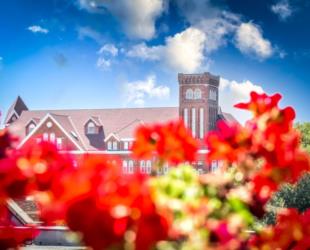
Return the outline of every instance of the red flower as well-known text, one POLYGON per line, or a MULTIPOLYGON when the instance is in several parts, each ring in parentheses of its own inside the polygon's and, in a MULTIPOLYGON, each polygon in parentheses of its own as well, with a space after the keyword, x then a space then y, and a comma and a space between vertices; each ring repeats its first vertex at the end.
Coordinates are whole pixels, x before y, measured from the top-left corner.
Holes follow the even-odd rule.
POLYGON ((122 245, 125 241, 130 243, 136 245, 136 249, 150 249, 159 240, 165 239, 167 236, 168 224, 165 216, 157 212, 155 205, 152 199, 147 177, 140 174, 126 175, 122 174, 119 160, 103 156, 87 156, 80 161, 77 169, 69 175, 66 175, 59 184, 58 189, 51 189, 50 195, 48 203, 42 204, 42 210, 44 218, 48 221, 56 219, 62 219, 66 222, 70 229, 81 233, 83 241, 94 249, 105 249, 111 247, 116 247, 122 245))
POLYGON ((206 142, 209 152, 207 156, 207 160, 211 162, 211 161, 216 160, 226 160, 230 162, 238 161, 238 159, 242 159, 250 150, 251 145, 251 132, 237 123, 231 123, 223 121, 218 122, 218 126, 216 131, 209 132, 206 138, 206 142))
POLYGON ((16 142, 17 139, 10 134, 8 132, 6 129, 0 129, 0 159, 4 158, 6 156, 8 148, 9 149, 11 149, 13 143, 16 142))
POLYGON ((198 147, 198 142, 193 138, 191 134, 184 125, 184 124, 181 120, 179 121, 169 122, 163 125, 159 124, 142 126, 136 130, 136 140, 133 145, 132 149, 133 155, 139 159, 149 158, 154 155, 162 161, 166 161, 172 164, 178 164, 182 162, 195 160, 196 154, 198 147))
POLYGON ((276 94, 272 96, 269 96, 264 93, 263 94, 259 94, 255 92, 251 92, 251 98, 250 102, 246 103, 240 103, 235 105, 236 108, 245 109, 251 111, 254 115, 256 117, 261 115, 272 110, 274 108, 278 108, 278 104, 281 98, 282 98, 280 94, 276 94))

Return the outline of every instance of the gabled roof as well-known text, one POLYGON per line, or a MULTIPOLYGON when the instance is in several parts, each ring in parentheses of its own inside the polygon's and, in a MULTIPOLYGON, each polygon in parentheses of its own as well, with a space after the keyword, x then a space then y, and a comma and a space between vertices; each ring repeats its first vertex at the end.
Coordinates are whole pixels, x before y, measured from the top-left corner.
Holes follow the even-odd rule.
POLYGON ((10 119, 14 113, 19 117, 23 111, 28 110, 28 108, 24 102, 19 95, 14 102, 10 107, 5 118, 4 123, 5 124, 7 124, 10 119))
MULTIPOLYGON (((46 121, 50 118, 60 129, 67 137, 79 150, 83 150, 85 149, 82 144, 82 143, 77 136, 76 138, 71 132, 73 131, 76 135, 76 133, 75 129, 68 116, 62 115, 58 115, 47 113, 30 133, 24 137, 19 145, 19 147, 20 147, 26 143, 37 131, 41 126, 45 124, 46 121)), ((10 128, 10 130, 12 126, 14 128, 13 124, 10 128)))
POLYGON ((177 107, 162 107, 158 108, 134 108, 112 109, 88 109, 66 110, 44 110, 24 111, 18 120, 11 125, 10 125, 9 129, 23 140, 25 136, 25 129, 26 123, 30 121, 33 117, 40 119, 40 124, 43 118, 48 114, 53 117, 70 136, 77 143, 87 151, 92 151, 101 150, 102 146, 97 143, 99 141, 103 142, 108 135, 112 133, 116 134, 120 139, 125 138, 133 138, 136 125, 144 123, 164 122, 173 119, 177 119, 179 116, 179 112, 177 107), (90 118, 95 119, 102 127, 102 132, 95 135, 89 135, 85 134, 85 125, 90 118), (69 131, 73 131, 76 136, 74 136, 69 131))

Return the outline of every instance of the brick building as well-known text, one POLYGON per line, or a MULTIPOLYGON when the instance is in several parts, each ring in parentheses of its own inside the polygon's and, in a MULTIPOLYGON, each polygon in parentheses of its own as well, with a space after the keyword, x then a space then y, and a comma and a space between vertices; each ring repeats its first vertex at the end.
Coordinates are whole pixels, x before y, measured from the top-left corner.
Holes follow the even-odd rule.
MULTIPOLYGON (((26 145, 31 139, 40 140, 47 140, 56 143, 60 150, 68 150, 77 155, 86 153, 93 154, 111 154, 120 156, 123 161, 123 172, 131 173, 139 169, 145 172, 150 172, 152 164, 152 160, 138 162, 131 159, 129 149, 133 141, 134 130, 138 125, 157 122, 163 122, 181 117, 196 139, 202 139, 207 132, 215 128, 216 123, 219 119, 234 120, 234 118, 229 114, 221 112, 218 99, 219 77, 208 73, 202 74, 178 74, 179 90, 179 107, 138 108, 104 109, 49 110, 29 110, 26 105, 20 97, 14 102, 8 111, 5 120, 5 126, 9 127, 13 134, 17 135, 21 139, 19 147, 26 145)), ((199 160, 194 163, 201 171, 204 168, 203 163, 199 160)), ((200 152, 202 155, 205 150, 202 148, 200 152)))

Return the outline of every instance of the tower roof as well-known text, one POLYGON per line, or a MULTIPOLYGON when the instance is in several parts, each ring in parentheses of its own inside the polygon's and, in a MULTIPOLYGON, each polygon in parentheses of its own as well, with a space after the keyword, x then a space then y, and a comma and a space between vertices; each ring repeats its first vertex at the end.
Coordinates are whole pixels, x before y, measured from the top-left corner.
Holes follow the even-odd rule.
POLYGON ((5 124, 7 124, 13 115, 15 114, 19 117, 24 110, 28 110, 28 108, 20 96, 19 95, 10 107, 5 118, 4 123, 5 124))

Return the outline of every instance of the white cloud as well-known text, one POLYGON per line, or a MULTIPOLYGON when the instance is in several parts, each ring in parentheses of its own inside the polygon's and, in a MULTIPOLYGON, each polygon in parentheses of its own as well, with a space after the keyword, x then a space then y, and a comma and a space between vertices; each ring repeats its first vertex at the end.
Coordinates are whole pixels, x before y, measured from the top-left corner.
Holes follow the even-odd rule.
POLYGON ((164 50, 164 46, 158 45, 160 46, 156 46, 148 47, 145 43, 141 43, 134 46, 129 50, 126 53, 128 57, 139 58, 143 60, 147 60, 156 61, 161 59, 163 50, 164 50))
POLYGON ((125 31, 129 37, 135 38, 150 39, 155 36, 155 22, 158 17, 162 14, 165 8, 164 0, 119 0, 115 1, 97 0, 79 0, 80 7, 87 10, 91 12, 99 12, 107 10, 117 17, 121 23, 125 31))
POLYGON ((169 67, 174 70, 184 72, 193 72, 199 69, 205 61, 205 57, 204 53, 206 37, 204 33, 200 30, 196 28, 190 27, 185 30, 170 37, 167 37, 164 45, 152 46, 148 47, 143 43, 137 45, 127 52, 127 56, 131 57, 135 57, 139 58, 143 60, 158 61, 158 60, 162 61, 164 65, 169 67))
POLYGON ((231 113, 239 122, 243 123, 250 118, 251 118, 251 114, 248 112, 234 108, 233 106, 238 103, 248 101, 250 98, 250 93, 253 91, 260 93, 264 92, 262 86, 255 84, 248 80, 240 82, 227 80, 228 79, 220 78, 220 97, 219 101, 223 111, 226 112, 231 113))
POLYGON ((288 0, 280 0, 280 1, 271 6, 271 11, 277 15, 280 19, 280 20, 284 20, 283 21, 290 17, 293 13, 293 9, 288 0))
POLYGON ((35 33, 39 33, 46 34, 50 31, 47 29, 37 25, 32 25, 34 26, 29 26, 27 29, 32 32, 35 33))
POLYGON ((78 36, 79 39, 82 40, 86 38, 89 38, 95 41, 99 44, 102 44, 104 40, 104 38, 100 33, 93 29, 89 27, 85 26, 83 27, 79 27, 77 28, 78 36))
POLYGON ((106 44, 100 48, 98 52, 98 54, 102 54, 107 53, 115 57, 116 56, 118 55, 118 48, 113 44, 106 44))
POLYGON ((240 24, 240 20, 238 16, 232 13, 223 12, 216 17, 203 19, 198 23, 194 25, 206 34, 206 38, 205 45, 205 49, 207 53, 214 51, 227 44, 227 39, 229 35, 234 33, 240 24))
POLYGON ((143 81, 139 81, 129 82, 125 83, 125 87, 124 88, 125 93, 126 104, 132 103, 138 106, 143 106, 145 103, 146 99, 150 98, 154 98, 161 99, 168 98, 170 94, 170 89, 168 86, 160 85, 157 84, 155 75, 150 75, 143 81))
POLYGON ((243 53, 247 55, 251 55, 254 56, 259 59, 262 60, 266 59, 272 56, 274 52, 270 41, 264 38, 261 31, 260 27, 250 22, 248 23, 242 23, 238 28, 235 37, 235 44, 238 49, 243 53))
POLYGON ((190 27, 184 31, 166 39, 166 44, 165 48, 164 59, 167 64, 174 69, 185 73, 188 72, 193 72, 199 69, 202 65, 205 59, 204 54, 206 36, 201 30, 194 28, 190 27))
POLYGON ((99 57, 97 60, 96 66, 101 69, 105 70, 108 69, 111 65, 111 61, 108 59, 103 58, 105 57, 99 57))

